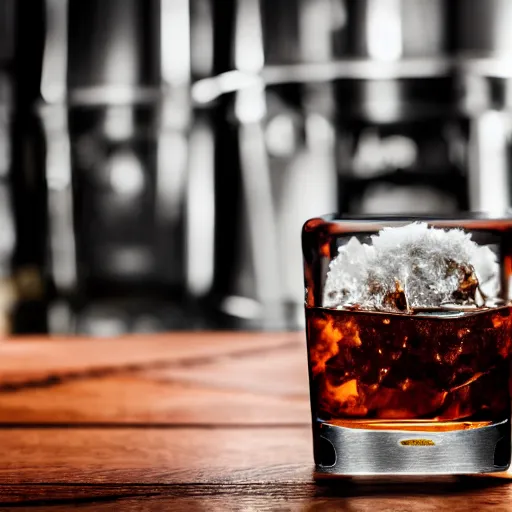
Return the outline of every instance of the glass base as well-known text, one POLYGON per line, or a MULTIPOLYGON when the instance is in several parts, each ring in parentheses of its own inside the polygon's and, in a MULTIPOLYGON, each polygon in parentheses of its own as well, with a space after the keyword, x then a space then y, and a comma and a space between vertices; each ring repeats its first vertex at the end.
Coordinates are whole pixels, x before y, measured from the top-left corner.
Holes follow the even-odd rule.
POLYGON ((316 474, 336 476, 381 475, 462 475, 505 472, 510 467, 511 451, 511 424, 508 418, 501 423, 477 422, 437 422, 419 421, 387 422, 319 421, 315 430, 316 440, 316 474))

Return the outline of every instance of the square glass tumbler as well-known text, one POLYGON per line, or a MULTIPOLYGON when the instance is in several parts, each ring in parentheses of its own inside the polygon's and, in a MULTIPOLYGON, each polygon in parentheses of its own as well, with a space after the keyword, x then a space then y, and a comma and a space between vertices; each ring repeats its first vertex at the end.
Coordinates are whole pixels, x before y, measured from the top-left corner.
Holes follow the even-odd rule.
POLYGON ((332 216, 311 219, 305 223, 302 234, 305 280, 306 325, 315 462, 318 474, 335 475, 467 474, 498 473, 507 476, 511 455, 510 357, 512 346, 512 219, 490 219, 475 214, 460 218, 393 217, 339 218, 332 216))

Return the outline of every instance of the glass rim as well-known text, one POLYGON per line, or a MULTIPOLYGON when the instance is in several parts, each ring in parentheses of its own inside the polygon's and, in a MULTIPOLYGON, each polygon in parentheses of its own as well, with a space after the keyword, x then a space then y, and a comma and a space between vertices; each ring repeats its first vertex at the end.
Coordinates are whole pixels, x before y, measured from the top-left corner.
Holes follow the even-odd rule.
POLYGON ((424 222, 439 227, 454 228, 461 227, 466 229, 477 228, 486 228, 490 230, 499 230, 512 225, 512 212, 499 216, 483 212, 463 212, 455 214, 425 214, 421 213, 379 214, 348 214, 332 213, 320 215, 306 220, 303 226, 303 232, 309 232, 329 226, 334 228, 338 227, 356 231, 383 229, 381 227, 403 225, 415 222, 424 222))

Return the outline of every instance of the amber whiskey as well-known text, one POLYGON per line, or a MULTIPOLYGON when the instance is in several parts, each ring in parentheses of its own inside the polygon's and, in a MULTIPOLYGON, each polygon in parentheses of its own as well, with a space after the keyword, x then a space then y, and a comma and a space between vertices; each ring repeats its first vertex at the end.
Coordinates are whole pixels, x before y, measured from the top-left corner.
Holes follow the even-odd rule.
POLYGON ((411 315, 307 308, 306 315, 311 378, 311 394, 317 419, 356 428, 386 428, 451 430, 469 428, 503 420, 510 416, 509 381, 509 360, 512 320, 509 306, 472 312, 433 312, 411 315))

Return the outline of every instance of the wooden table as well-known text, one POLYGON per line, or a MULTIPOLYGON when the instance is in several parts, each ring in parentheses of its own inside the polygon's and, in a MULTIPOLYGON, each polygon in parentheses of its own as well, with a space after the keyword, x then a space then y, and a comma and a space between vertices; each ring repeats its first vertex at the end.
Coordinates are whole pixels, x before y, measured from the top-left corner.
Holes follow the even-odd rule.
POLYGON ((2 509, 67 510, 73 505, 92 510, 253 510, 356 511, 512 510, 512 486, 496 479, 469 479, 441 478, 415 481, 314 483, 312 457, 304 334, 177 333, 167 335, 126 337, 122 339, 16 339, 0 342, 0 505, 2 509))

